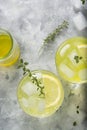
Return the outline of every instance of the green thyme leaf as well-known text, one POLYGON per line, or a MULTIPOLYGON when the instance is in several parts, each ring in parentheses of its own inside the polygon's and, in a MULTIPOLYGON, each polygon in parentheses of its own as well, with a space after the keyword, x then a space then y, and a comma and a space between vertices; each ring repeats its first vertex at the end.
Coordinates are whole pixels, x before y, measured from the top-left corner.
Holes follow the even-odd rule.
POLYGON ((23 75, 27 74, 25 73, 27 72, 23 72, 23 75))
POLYGON ((78 115, 79 113, 79 106, 77 106, 77 111, 76 111, 78 115))
POLYGON ((24 62, 24 65, 28 65, 29 63, 28 62, 24 62))
POLYGON ((82 4, 85 4, 86 0, 81 0, 82 4))
POLYGON ((17 68, 19 69, 23 67, 22 63, 21 65, 20 63, 17 68))
POLYGON ((79 59, 82 59, 82 57, 79 57, 79 59))
POLYGON ((23 67, 23 71, 26 71, 26 69, 27 68, 23 67))
POLYGON ((78 115, 79 113, 78 109, 77 111, 76 111, 78 115))
POLYGON ((23 63, 23 59, 20 59, 20 63, 23 63))
POLYGON ((74 56, 74 59, 76 62, 77 63, 81 62, 79 61, 83 59, 82 58, 81 56, 76 56, 78 55, 74 56))
POLYGON ((75 120, 73 123, 73 126, 76 126, 77 124, 77 122, 75 120))
POLYGON ((79 109, 79 106, 77 106, 77 109, 79 109))

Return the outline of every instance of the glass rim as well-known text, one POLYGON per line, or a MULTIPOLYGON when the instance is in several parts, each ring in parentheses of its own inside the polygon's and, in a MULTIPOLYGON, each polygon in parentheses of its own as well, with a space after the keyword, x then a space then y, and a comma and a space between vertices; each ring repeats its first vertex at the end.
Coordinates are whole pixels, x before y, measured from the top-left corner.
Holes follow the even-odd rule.
MULTIPOLYGON (((35 115, 27 112, 27 111, 24 110, 19 100, 18 92, 20 87, 22 86, 22 84, 27 77, 28 79, 28 74, 25 74, 21 79, 19 82, 17 89, 17 100, 19 104, 21 109, 22 109, 24 113, 30 116, 38 118, 42 118, 49 117, 50 116, 58 110, 60 109, 60 107, 63 103, 64 99, 64 95, 65 95, 62 82, 60 80, 56 74, 48 70, 41 69, 38 69, 30 71, 33 73, 38 73, 38 72, 42 73, 42 74, 47 72, 48 74, 52 74, 51 77, 52 75, 55 79, 56 77, 56 79, 58 82, 58 83, 62 96, 60 96, 60 99, 61 101, 58 107, 50 113, 46 114, 48 115, 40 114, 41 115, 37 114, 35 115)), ((42 76, 42 78, 43 78, 43 77, 42 76)))
POLYGON ((11 43, 11 47, 8 53, 4 56, 0 57, 0 60, 2 60, 8 57, 10 54, 12 50, 13 46, 13 39, 11 34, 9 34, 11 33, 6 30, 1 28, 0 27, 0 31, 3 31, 3 35, 5 32, 7 36, 8 35, 10 37, 11 43))
MULTIPOLYGON (((69 38, 65 40, 61 43, 60 44, 57 49, 56 52, 56 53, 60 51, 59 50, 64 46, 64 43, 65 45, 67 41, 68 42, 72 40, 76 40, 74 39, 79 40, 83 41, 82 40, 84 41, 85 39, 87 42, 87 38, 83 36, 79 37, 81 36, 79 36, 75 37, 69 38)), ((55 56, 56 58, 56 55, 55 56)))
MULTIPOLYGON (((31 73, 33 74, 38 73, 42 73, 42 74, 46 72, 52 74, 52 76, 56 78, 61 86, 63 87, 62 83, 60 79, 55 73, 48 70, 42 69, 34 69, 36 70, 32 70, 31 73)), ((23 75, 23 76, 20 80, 18 86, 19 88, 20 83, 26 78, 28 77, 28 74, 27 74, 23 75)))

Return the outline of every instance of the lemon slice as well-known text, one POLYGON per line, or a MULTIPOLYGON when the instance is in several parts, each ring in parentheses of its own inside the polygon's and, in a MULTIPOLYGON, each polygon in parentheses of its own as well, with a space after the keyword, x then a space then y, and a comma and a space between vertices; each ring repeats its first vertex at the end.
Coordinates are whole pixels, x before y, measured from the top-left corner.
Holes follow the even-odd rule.
POLYGON ((62 103, 64 98, 64 92, 61 84, 57 77, 58 76, 56 76, 52 73, 48 71, 39 70, 37 71, 32 72, 36 74, 40 73, 41 75, 44 86, 44 89, 45 97, 43 98, 39 96, 39 91, 37 90, 37 86, 31 82, 31 81, 28 76, 25 76, 21 81, 18 88, 18 94, 17 92, 18 98, 18 100, 22 109, 28 114, 32 116, 39 117, 45 117, 49 116, 55 112, 57 110, 58 110, 62 103))
POLYGON ((44 74, 43 78, 43 82, 45 87, 45 91, 46 105, 47 108, 55 106, 57 104, 59 104, 61 98, 61 94, 62 88, 61 84, 57 77, 52 74, 47 73, 49 74, 47 75, 48 74, 44 74))
POLYGON ((82 37, 75 37, 77 38, 72 38, 67 40, 61 44, 56 53, 55 61, 57 69, 61 77, 65 80, 69 82, 76 83, 82 83, 87 82, 87 73, 86 75, 87 69, 87 39, 82 37), (86 69, 86 73, 85 71, 86 69))
POLYGON ((4 58, 9 54, 11 50, 13 45, 12 40, 10 36, 11 35, 1 34, 0 35, 0 59, 4 58))

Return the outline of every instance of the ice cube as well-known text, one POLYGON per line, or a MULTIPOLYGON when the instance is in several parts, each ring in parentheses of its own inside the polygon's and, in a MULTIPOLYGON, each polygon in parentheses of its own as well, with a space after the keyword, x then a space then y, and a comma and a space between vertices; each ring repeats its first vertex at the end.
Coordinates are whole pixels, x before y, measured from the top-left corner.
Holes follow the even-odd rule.
POLYGON ((28 98, 28 105, 30 109, 35 110, 39 112, 40 112, 44 111, 45 107, 45 99, 40 98, 35 96, 32 96, 28 98))
POLYGON ((69 55, 70 56, 68 56, 71 61, 74 60, 74 57, 79 55, 77 53, 74 49, 69 55))
POLYGON ((87 80, 87 68, 83 69, 79 71, 79 76, 81 79, 82 80, 87 80))
POLYGON ((42 112, 43 111, 45 110, 45 99, 40 99, 39 103, 38 104, 38 111, 42 112))
POLYGON ((28 100, 26 98, 22 98, 21 101, 24 106, 24 107, 28 107, 28 100))
POLYGON ((79 31, 84 30, 87 26, 87 21, 84 15, 80 12, 73 18, 73 21, 76 27, 79 31))
POLYGON ((31 82, 26 83, 22 88, 22 91, 28 95, 29 95, 29 96, 33 94, 38 93, 37 88, 37 86, 31 82))
POLYGON ((81 10, 82 5, 81 0, 71 0, 72 6, 73 4, 74 9, 78 11, 81 10))
POLYGON ((68 44, 66 45, 61 49, 60 54, 62 57, 64 55, 68 48, 70 48, 70 45, 68 44))
POLYGON ((38 97, 32 96, 28 98, 28 102, 30 110, 31 109, 37 109, 38 99, 38 97))
POLYGON ((60 69, 66 76, 70 78, 73 77, 74 73, 69 67, 64 64, 60 64, 60 69))

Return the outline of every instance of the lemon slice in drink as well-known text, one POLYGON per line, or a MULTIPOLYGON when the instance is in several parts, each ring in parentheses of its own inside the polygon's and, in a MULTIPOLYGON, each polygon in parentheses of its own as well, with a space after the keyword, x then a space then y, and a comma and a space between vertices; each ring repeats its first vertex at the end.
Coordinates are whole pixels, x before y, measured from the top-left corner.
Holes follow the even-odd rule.
POLYGON ((60 82, 57 77, 58 76, 56 76, 52 73, 48 71, 42 70, 37 70, 39 71, 34 71, 32 72, 36 74, 37 76, 38 72, 41 76, 42 82, 44 86, 44 91, 45 97, 40 97, 39 93, 40 94, 39 90, 37 90, 37 86, 32 83, 27 74, 21 81, 18 87, 18 93, 17 91, 18 100, 22 109, 24 110, 24 112, 32 116, 37 117, 45 117, 49 116, 55 112, 57 110, 58 110, 62 103, 64 98, 64 93, 63 88, 60 82))
POLYGON ((0 59, 4 58, 9 54, 11 50, 13 45, 12 40, 10 35, 6 34, 0 34, 0 59))
POLYGON ((61 77, 67 81, 74 83, 82 83, 87 82, 87 38, 79 37, 75 37, 77 38, 72 38, 67 40, 61 44, 56 53, 56 57, 55 60, 57 69, 61 77))

